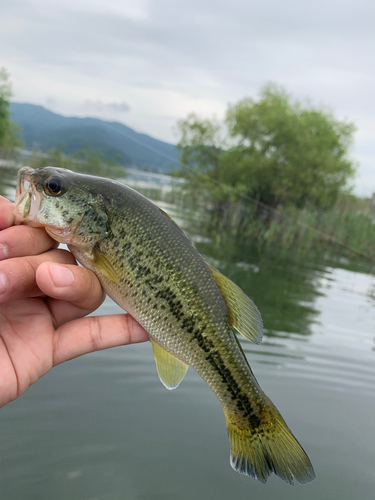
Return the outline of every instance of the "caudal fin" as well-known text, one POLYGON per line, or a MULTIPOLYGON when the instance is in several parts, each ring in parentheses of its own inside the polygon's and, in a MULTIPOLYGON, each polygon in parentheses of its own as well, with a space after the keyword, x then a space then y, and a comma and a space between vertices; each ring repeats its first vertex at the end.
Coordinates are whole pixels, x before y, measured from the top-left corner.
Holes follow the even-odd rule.
POLYGON ((255 429, 241 429, 231 420, 229 415, 225 413, 227 428, 231 446, 231 465, 236 471, 265 483, 272 472, 285 481, 293 485, 295 480, 302 484, 312 481, 315 477, 314 469, 306 453, 293 435, 275 407, 267 407, 262 423, 255 429))

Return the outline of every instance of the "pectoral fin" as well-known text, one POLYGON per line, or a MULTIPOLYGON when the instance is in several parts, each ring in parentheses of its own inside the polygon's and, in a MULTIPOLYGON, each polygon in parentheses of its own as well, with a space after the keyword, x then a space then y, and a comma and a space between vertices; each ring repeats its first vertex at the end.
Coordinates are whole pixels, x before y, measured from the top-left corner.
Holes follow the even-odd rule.
POLYGON ((262 319, 258 309, 254 303, 236 284, 219 272, 218 270, 207 263, 215 280, 219 287, 222 293, 228 308, 229 314, 229 323, 240 333, 249 340, 257 344, 262 341, 263 327, 262 319))
POLYGON ((93 262, 97 270, 102 274, 111 280, 116 283, 118 283, 118 278, 117 280, 116 274, 110 262, 102 255, 98 249, 94 247, 93 249, 93 253, 94 257, 93 262))
POLYGON ((159 377, 165 387, 170 390, 175 389, 180 383, 185 376, 188 369, 188 365, 184 363, 170 353, 153 340, 151 339, 155 361, 159 377))

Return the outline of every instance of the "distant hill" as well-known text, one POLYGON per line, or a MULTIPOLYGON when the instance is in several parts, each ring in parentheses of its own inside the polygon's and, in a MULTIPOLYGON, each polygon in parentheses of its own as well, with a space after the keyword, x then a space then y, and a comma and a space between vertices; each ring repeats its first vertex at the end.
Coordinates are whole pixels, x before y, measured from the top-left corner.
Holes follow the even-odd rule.
POLYGON ((160 141, 144 134, 138 133, 132 129, 118 122, 109 122, 93 118, 65 117, 52 112, 41 106, 30 104, 12 102, 10 109, 13 121, 22 129, 25 148, 30 149, 36 146, 45 151, 53 147, 61 149, 68 154, 73 154, 83 149, 97 148, 103 152, 105 158, 109 160, 119 158, 120 163, 161 172, 167 172, 173 168, 173 162, 155 151, 162 153, 178 161, 180 156, 174 145, 160 141))

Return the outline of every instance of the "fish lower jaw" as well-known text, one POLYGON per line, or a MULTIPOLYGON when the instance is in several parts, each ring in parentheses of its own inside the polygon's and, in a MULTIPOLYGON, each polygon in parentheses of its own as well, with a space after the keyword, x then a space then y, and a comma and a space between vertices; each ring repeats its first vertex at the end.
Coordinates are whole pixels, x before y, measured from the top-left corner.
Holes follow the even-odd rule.
POLYGON ((16 202, 14 210, 15 224, 21 224, 25 223, 30 226, 39 227, 43 225, 38 221, 39 215, 43 208, 43 198, 40 193, 31 190, 19 193, 16 198, 16 202))
POLYGON ((72 242, 73 237, 72 233, 73 233, 71 228, 60 228, 52 226, 45 226, 45 229, 48 235, 52 238, 60 243, 68 244, 72 242))

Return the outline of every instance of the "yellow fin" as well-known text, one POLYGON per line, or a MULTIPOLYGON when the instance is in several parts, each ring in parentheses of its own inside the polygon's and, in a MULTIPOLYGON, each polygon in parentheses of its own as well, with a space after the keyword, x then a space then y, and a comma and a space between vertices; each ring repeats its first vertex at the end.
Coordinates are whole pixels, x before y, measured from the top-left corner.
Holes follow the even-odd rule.
POLYGON ((93 262, 97 270, 102 274, 111 280, 116 283, 118 283, 118 278, 117 280, 116 274, 112 266, 108 260, 100 253, 98 249, 94 247, 93 249, 93 253, 94 257, 93 262))
POLYGON ((207 263, 215 280, 219 287, 222 293, 228 308, 229 314, 229 322, 239 333, 252 342, 257 344, 261 342, 263 331, 263 325, 261 315, 258 309, 252 300, 232 281, 219 272, 216 268, 207 263))
POLYGON ((156 342, 151 339, 155 361, 159 377, 165 387, 170 390, 174 389, 178 386, 185 376, 188 369, 188 365, 181 361, 166 350, 156 342))

